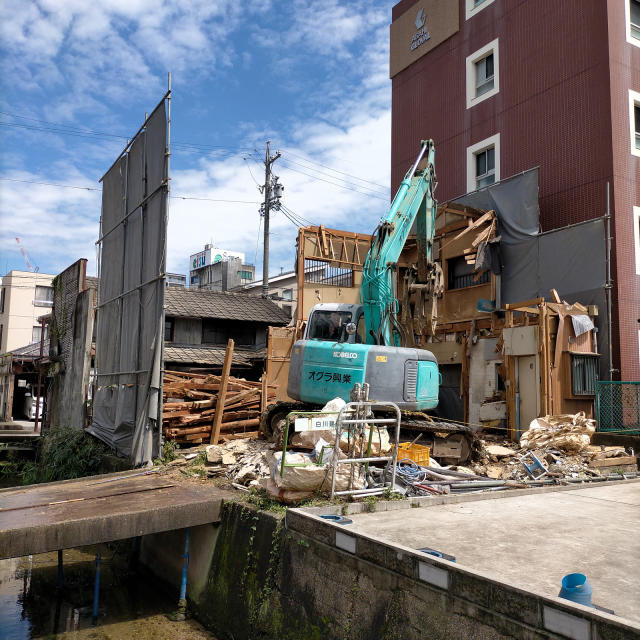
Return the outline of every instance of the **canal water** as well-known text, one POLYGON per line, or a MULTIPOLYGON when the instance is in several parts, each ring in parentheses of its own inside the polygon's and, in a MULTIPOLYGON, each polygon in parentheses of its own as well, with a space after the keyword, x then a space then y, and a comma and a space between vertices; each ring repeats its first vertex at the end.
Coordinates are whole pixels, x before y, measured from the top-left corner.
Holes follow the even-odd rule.
POLYGON ((178 593, 166 592, 158 581, 131 564, 131 544, 115 543, 102 546, 100 605, 97 626, 92 623, 95 547, 65 550, 63 554, 64 584, 62 591, 57 590, 58 581, 57 552, 0 561, 0 640, 206 640, 216 639, 193 619, 179 622, 169 619, 177 606, 178 593))

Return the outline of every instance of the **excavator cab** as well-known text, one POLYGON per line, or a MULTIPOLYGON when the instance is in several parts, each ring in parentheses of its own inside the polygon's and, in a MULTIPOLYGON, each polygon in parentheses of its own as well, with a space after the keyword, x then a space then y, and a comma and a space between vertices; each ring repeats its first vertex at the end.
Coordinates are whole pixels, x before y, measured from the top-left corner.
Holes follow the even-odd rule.
POLYGON ((328 303, 316 305, 311 311, 305 332, 304 339, 342 343, 361 344, 366 343, 366 333, 362 306, 357 304, 328 303))

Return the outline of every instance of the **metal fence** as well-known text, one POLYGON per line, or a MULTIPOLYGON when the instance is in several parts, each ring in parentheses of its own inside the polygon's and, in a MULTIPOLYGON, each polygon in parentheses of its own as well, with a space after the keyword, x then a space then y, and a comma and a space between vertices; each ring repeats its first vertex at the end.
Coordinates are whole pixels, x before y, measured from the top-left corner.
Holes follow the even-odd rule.
POLYGON ((618 381, 597 381, 596 399, 597 431, 610 432, 616 432, 628 434, 640 434, 640 382, 618 381))

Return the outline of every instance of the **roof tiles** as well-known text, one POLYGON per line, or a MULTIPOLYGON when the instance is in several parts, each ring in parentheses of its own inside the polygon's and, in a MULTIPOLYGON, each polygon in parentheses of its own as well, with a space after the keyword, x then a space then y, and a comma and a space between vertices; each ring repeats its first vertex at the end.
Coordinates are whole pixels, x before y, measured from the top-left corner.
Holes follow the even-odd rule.
POLYGON ((209 318, 258 322, 275 325, 286 325, 289 321, 289 315, 268 299, 251 295, 203 290, 178 289, 168 288, 165 293, 165 303, 166 315, 172 317, 209 318))

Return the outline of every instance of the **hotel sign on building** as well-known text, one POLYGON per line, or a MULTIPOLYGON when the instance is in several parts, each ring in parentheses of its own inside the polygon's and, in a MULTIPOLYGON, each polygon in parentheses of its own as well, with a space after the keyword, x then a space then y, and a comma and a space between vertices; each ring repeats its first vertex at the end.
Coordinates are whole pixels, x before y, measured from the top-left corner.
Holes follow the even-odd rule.
POLYGON ((459 28, 459 2, 450 0, 426 0, 418 3, 409 9, 392 23, 390 27, 390 77, 394 76, 457 32, 459 28))

